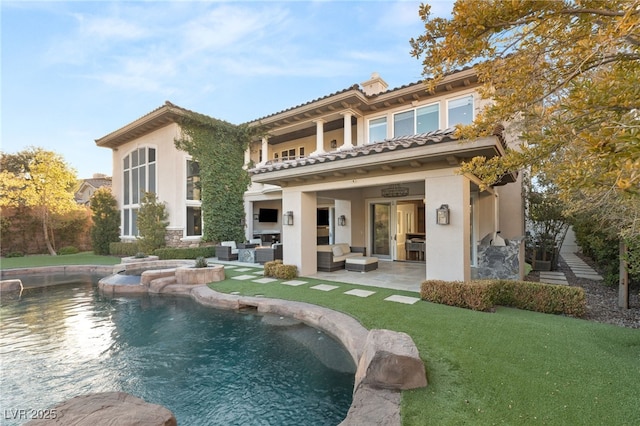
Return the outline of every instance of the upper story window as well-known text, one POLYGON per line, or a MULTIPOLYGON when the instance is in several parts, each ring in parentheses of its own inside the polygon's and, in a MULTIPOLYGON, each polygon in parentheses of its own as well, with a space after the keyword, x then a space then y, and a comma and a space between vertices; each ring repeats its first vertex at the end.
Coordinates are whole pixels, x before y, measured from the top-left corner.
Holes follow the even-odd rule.
POLYGON ((281 157, 282 161, 286 161, 291 159, 295 159, 296 157, 296 150, 294 147, 293 149, 285 150, 284 149, 281 153, 281 157))
POLYGON ((416 134, 426 133, 438 130, 440 127, 439 104, 432 104, 416 109, 416 134))
POLYGON ((187 160, 186 192, 187 196, 187 200, 194 200, 198 201, 201 200, 201 193, 200 170, 199 163, 191 160, 187 160))
POLYGON ((394 114, 394 137, 418 134, 434 131, 439 129, 439 103, 426 106, 394 114))
POLYGON ((474 109, 473 100, 473 95, 469 95, 461 98, 448 100, 448 122, 447 127, 452 127, 459 124, 465 125, 473 123, 473 113, 474 109))
POLYGON ((202 235, 202 223, 201 200, 201 188, 200 167, 198 162, 188 159, 186 161, 186 228, 185 230, 186 236, 198 236, 202 235))
POLYGON ((382 141, 386 139, 387 135, 387 120, 386 116, 381 118, 373 119, 369 121, 369 143, 373 143, 382 141))
POLYGON ((136 223, 137 215, 137 211, 144 192, 151 192, 155 193, 157 191, 156 180, 156 149, 149 147, 136 148, 123 159, 123 206, 129 207, 123 209, 123 221, 122 223, 123 235, 137 235, 137 228, 136 223))

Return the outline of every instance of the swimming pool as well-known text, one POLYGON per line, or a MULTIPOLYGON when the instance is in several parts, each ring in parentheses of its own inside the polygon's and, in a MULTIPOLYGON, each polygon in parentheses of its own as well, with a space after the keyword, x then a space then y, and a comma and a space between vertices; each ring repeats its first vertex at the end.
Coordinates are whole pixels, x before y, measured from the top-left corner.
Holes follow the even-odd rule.
POLYGON ((0 311, 0 353, 3 375, 0 390, 3 424, 21 424, 7 416, 6 410, 38 410, 83 393, 110 391, 123 391, 171 409, 180 425, 245 425, 254 424, 277 425, 336 425, 345 417, 351 403, 355 367, 351 358, 341 345, 322 332, 302 325, 283 326, 285 319, 264 317, 256 314, 214 310, 200 305, 188 298, 153 296, 130 298, 109 298, 98 294, 94 277, 75 277, 73 283, 25 289, 21 297, 3 295, 0 311))

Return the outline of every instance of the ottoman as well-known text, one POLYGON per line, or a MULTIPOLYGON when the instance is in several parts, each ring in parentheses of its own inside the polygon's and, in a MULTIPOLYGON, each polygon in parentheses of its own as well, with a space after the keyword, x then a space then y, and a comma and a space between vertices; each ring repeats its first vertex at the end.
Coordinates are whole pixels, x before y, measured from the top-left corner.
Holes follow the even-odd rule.
POLYGON ((345 266, 346 270, 351 271, 362 272, 366 272, 374 270, 378 268, 378 257, 352 257, 345 260, 345 266))

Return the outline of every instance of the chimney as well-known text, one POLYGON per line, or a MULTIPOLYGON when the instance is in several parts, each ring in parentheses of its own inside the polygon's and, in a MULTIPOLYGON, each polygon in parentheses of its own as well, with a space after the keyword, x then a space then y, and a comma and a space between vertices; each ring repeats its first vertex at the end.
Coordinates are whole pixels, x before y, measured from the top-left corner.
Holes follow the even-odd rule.
POLYGON ((373 72, 371 76, 370 80, 361 83, 362 88, 364 92, 367 96, 372 96, 383 92, 387 90, 388 85, 380 76, 377 72, 373 72))

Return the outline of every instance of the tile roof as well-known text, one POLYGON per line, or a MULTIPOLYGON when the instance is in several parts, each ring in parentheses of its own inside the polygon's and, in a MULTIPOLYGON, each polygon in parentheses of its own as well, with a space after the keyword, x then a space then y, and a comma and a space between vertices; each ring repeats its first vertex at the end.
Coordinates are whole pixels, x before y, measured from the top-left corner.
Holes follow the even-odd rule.
MULTIPOLYGON (((327 99, 352 91, 357 92, 366 98, 371 100, 398 91, 412 87, 419 86, 423 86, 428 79, 421 80, 390 89, 384 91, 376 94, 368 95, 364 92, 359 84, 354 84, 349 87, 309 101, 273 113, 265 116, 254 119, 244 124, 248 124, 262 121, 271 117, 297 109, 327 99)), ((446 77, 461 73, 474 68, 471 66, 467 66, 444 75, 446 77)))
POLYGON ((264 165, 248 170, 252 174, 256 174, 309 165, 321 163, 337 161, 345 159, 378 154, 381 153, 412 148, 457 140, 455 136, 456 128, 450 128, 446 129, 420 134, 397 137, 385 140, 381 142, 358 146, 346 150, 338 151, 334 151, 314 156, 291 160, 276 162, 269 161, 264 165))

